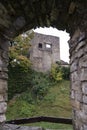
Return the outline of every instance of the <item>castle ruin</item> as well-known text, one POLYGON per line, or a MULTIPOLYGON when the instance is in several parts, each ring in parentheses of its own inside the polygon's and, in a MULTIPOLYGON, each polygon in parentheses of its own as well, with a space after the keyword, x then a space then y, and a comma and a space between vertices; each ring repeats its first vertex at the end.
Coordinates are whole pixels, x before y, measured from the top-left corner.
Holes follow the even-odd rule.
POLYGON ((35 71, 45 72, 49 71, 51 69, 51 65, 59 61, 60 61, 60 46, 59 37, 48 35, 41 34, 37 33, 34 33, 34 37, 31 42, 32 45, 30 51, 30 61, 31 59, 33 69, 37 70, 35 71))

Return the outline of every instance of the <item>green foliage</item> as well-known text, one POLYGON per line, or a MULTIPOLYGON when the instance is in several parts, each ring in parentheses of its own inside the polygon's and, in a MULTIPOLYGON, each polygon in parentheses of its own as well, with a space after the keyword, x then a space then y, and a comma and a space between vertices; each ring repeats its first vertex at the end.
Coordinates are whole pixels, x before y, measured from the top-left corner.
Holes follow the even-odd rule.
POLYGON ((30 69, 31 65, 31 63, 29 59, 30 58, 27 58, 28 51, 30 46, 30 41, 33 36, 33 33, 30 33, 28 32, 22 35, 19 35, 16 39, 15 38, 13 44, 9 49, 9 56, 10 60, 8 68, 9 71, 8 72, 9 79, 8 80, 8 84, 9 92, 8 90, 9 99, 10 99, 16 94, 21 93, 28 89, 29 88, 31 88, 31 78, 33 77, 29 76, 32 74, 32 70, 30 69))
POLYGON ((62 79, 69 80, 70 74, 70 68, 69 67, 65 67, 60 65, 60 62, 56 63, 58 64, 53 64, 51 70, 50 75, 53 80, 58 82, 59 81, 64 80, 62 79))
POLYGON ((8 105, 8 109, 7 112, 8 114, 9 112, 9 117, 7 113, 7 117, 9 120, 11 118, 12 119, 21 118, 34 116, 35 110, 35 106, 31 104, 30 104, 27 102, 22 100, 16 99, 16 101, 10 101, 8 105))
POLYGON ((45 95, 46 95, 51 84, 50 85, 48 74, 44 74, 40 72, 37 72, 33 71, 32 80, 32 95, 33 95, 35 99, 39 99, 39 100, 43 99, 45 95))
POLYGON ((57 66, 57 64, 53 64, 51 69, 51 73, 49 74, 51 74, 51 78, 55 81, 57 81, 57 82, 62 80, 63 76, 62 78, 63 74, 62 71, 61 66, 57 66))
POLYGON ((40 72, 37 72, 33 70, 31 76, 30 74, 31 79, 27 81, 30 82, 31 86, 32 87, 26 87, 26 91, 24 91, 23 95, 22 93, 20 98, 23 100, 28 102, 29 103, 34 104, 35 102, 39 102, 39 101, 44 99, 44 98, 48 92, 49 88, 51 85, 50 81, 48 80, 50 80, 48 76, 48 74, 44 74, 40 72))
POLYGON ((8 96, 10 100, 15 94, 19 94, 27 90, 27 89, 31 89, 31 83, 32 79, 30 78, 33 78, 29 75, 32 75, 32 71, 33 70, 29 69, 26 71, 24 71, 24 69, 22 67, 18 66, 13 67, 9 65, 8 70, 9 68, 8 74, 9 78, 8 79, 8 96))
MULTIPOLYGON (((33 101, 32 100, 29 94, 29 91, 25 91, 27 92, 21 94, 20 97, 15 99, 15 100, 16 101, 12 100, 8 103, 7 118, 8 120, 13 119, 21 118, 26 117, 26 118, 34 116, 34 117, 37 116, 52 116, 59 117, 63 117, 67 118, 65 117, 71 118, 71 113, 72 115, 70 101, 69 97, 69 93, 70 87, 69 89, 70 84, 69 81, 65 80, 64 80, 60 82, 59 82, 55 85, 54 85, 51 87, 49 87, 49 91, 48 91, 47 95, 45 95, 44 99, 39 101, 40 102, 29 103, 33 101), (31 101, 29 101, 30 99, 31 101)), ((36 126, 42 126, 43 128, 50 129, 68 129, 72 130, 72 126, 65 125, 56 123, 51 123, 42 122, 38 123, 29 124, 27 125, 36 126)))
POLYGON ((8 84, 9 92, 8 90, 9 99, 11 99, 15 94, 19 94, 24 92, 28 92, 27 93, 25 96, 24 93, 22 99, 25 100, 26 100, 30 103, 32 103, 37 100, 42 100, 47 93, 49 88, 51 85, 50 81, 49 76, 48 74, 44 74, 39 72, 37 72, 31 69, 26 70, 28 71, 23 71, 23 68, 19 66, 14 66, 16 67, 9 66, 9 70, 8 75, 9 75, 8 84))
POLYGON ((13 43, 11 47, 9 49, 9 57, 11 66, 15 67, 17 65, 21 67, 26 70, 31 64, 30 60, 29 59, 28 57, 27 59, 28 53, 28 51, 30 47, 31 46, 30 41, 32 37, 31 35, 33 35, 33 31, 32 33, 27 34, 29 33, 27 33, 20 35, 16 38, 15 38, 13 43))
POLYGON ((62 69, 63 79, 68 80, 70 79, 70 68, 68 67, 62 67, 62 69))

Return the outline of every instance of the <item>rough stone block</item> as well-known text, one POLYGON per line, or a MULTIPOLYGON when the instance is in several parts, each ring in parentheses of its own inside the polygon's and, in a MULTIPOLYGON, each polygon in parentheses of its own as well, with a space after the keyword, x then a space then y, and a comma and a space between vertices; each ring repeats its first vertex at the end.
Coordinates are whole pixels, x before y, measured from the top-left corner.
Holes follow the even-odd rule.
POLYGON ((87 125, 84 125, 83 128, 83 130, 87 130, 87 125))
POLYGON ((81 82, 79 81, 74 81, 76 82, 72 82, 71 87, 71 89, 78 91, 79 91, 81 86, 81 82))
POLYGON ((75 91, 75 99, 80 102, 82 102, 82 96, 83 96, 81 91, 75 91))
MULTIPOLYGON (((44 129, 40 127, 36 127, 26 126, 21 126, 17 125, 5 124, 2 129, 3 130, 42 130, 44 129)), ((0 128, 0 130, 1 130, 1 129, 0 128)))
POLYGON ((86 103, 87 105, 87 96, 85 94, 83 97, 83 103, 86 103))
POLYGON ((71 100, 72 107, 73 107, 75 108, 73 109, 80 110, 80 102, 76 100, 71 100))
POLYGON ((76 71, 72 73, 71 76, 71 80, 72 82, 79 81, 79 76, 77 72, 78 71, 76 71))
POLYGON ((79 50, 77 54, 79 59, 81 57, 84 55, 84 51, 83 48, 79 50))
POLYGON ((73 52, 73 54, 70 59, 70 66, 74 61, 74 60, 78 59, 78 57, 77 53, 73 52))
POLYGON ((80 48, 85 48, 86 46, 85 47, 86 43, 87 42, 83 41, 79 43, 78 44, 75 50, 78 51, 79 51, 80 48))
POLYGON ((83 82, 82 85, 82 92, 83 94, 87 94, 87 82, 83 82))
POLYGON ((81 59, 80 57, 79 63, 79 67, 82 68, 82 67, 87 68, 87 55, 84 55, 81 59))
POLYGON ((75 91, 73 89, 71 92, 71 99, 75 99, 75 91))
POLYGON ((84 52, 87 53, 87 42, 86 45, 84 48, 84 52))
POLYGON ((83 68, 82 70, 81 68, 80 80, 83 81, 87 81, 87 68, 83 68))
POLYGON ((5 93, 6 92, 8 88, 7 87, 7 81, 5 80, 0 79, 0 93, 5 93))
POLYGON ((0 114, 0 123, 4 122, 5 120, 6 122, 6 118, 5 114, 0 114))
POLYGON ((84 112, 80 111, 79 112, 78 119, 83 123, 87 124, 87 116, 84 112))
POLYGON ((4 102, 7 101, 8 98, 6 97, 8 97, 7 94, 8 93, 4 93, 0 94, 0 102, 4 102))
POLYGON ((87 116, 87 105, 85 104, 83 104, 82 109, 82 110, 87 116))
POLYGON ((77 59, 71 64, 70 68, 70 72, 76 71, 78 67, 78 60, 77 59))
POLYGON ((7 72, 0 72, 0 79, 2 79, 7 80, 8 78, 8 76, 7 72))
POLYGON ((1 102, 0 105, 0 112, 1 114, 6 112, 7 107, 7 103, 5 102, 1 102))

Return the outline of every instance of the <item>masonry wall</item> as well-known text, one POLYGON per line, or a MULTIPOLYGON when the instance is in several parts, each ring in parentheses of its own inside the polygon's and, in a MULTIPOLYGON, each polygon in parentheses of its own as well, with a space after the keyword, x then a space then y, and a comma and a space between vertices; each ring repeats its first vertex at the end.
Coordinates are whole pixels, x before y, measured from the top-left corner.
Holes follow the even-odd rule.
POLYGON ((6 104, 7 100, 7 89, 8 91, 7 85, 8 73, 7 75, 8 69, 7 70, 8 60, 8 53, 9 41, 6 39, 2 37, 0 37, 0 127, 1 129, 0 130, 2 130, 1 126, 1 122, 2 124, 6 119, 5 114, 7 107, 7 102, 6 104))
POLYGON ((51 64, 56 63, 56 61, 60 61, 60 49, 59 38, 57 37, 52 36, 48 35, 38 34, 40 33, 36 33, 35 32, 34 37, 31 42, 32 44, 32 46, 30 50, 30 60, 32 61, 33 67, 36 71, 38 71, 45 72, 50 70, 51 66, 51 64))
POLYGON ((74 130, 87 130, 87 39, 84 38, 84 33, 80 32, 80 30, 77 30, 73 36, 70 41, 70 63, 71 79, 71 104, 73 108, 73 114, 72 114, 74 130))

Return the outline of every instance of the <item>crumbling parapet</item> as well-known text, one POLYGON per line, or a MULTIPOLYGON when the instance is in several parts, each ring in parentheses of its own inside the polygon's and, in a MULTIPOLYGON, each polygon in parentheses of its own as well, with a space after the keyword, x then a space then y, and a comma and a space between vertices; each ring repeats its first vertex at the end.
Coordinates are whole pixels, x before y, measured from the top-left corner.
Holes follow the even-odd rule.
POLYGON ((5 114, 7 107, 7 102, 6 104, 7 98, 7 85, 8 73, 7 75, 8 69, 7 70, 8 60, 8 49, 9 45, 8 40, 7 40, 1 36, 0 37, 0 124, 2 124, 6 119, 5 114))
POLYGON ((71 79, 71 104, 73 108, 73 112, 72 116, 73 120, 73 124, 74 130, 87 130, 87 39, 85 37, 85 33, 81 32, 78 28, 74 34, 72 38, 71 38, 69 42, 70 48, 70 67, 71 77, 70 75, 71 79))

